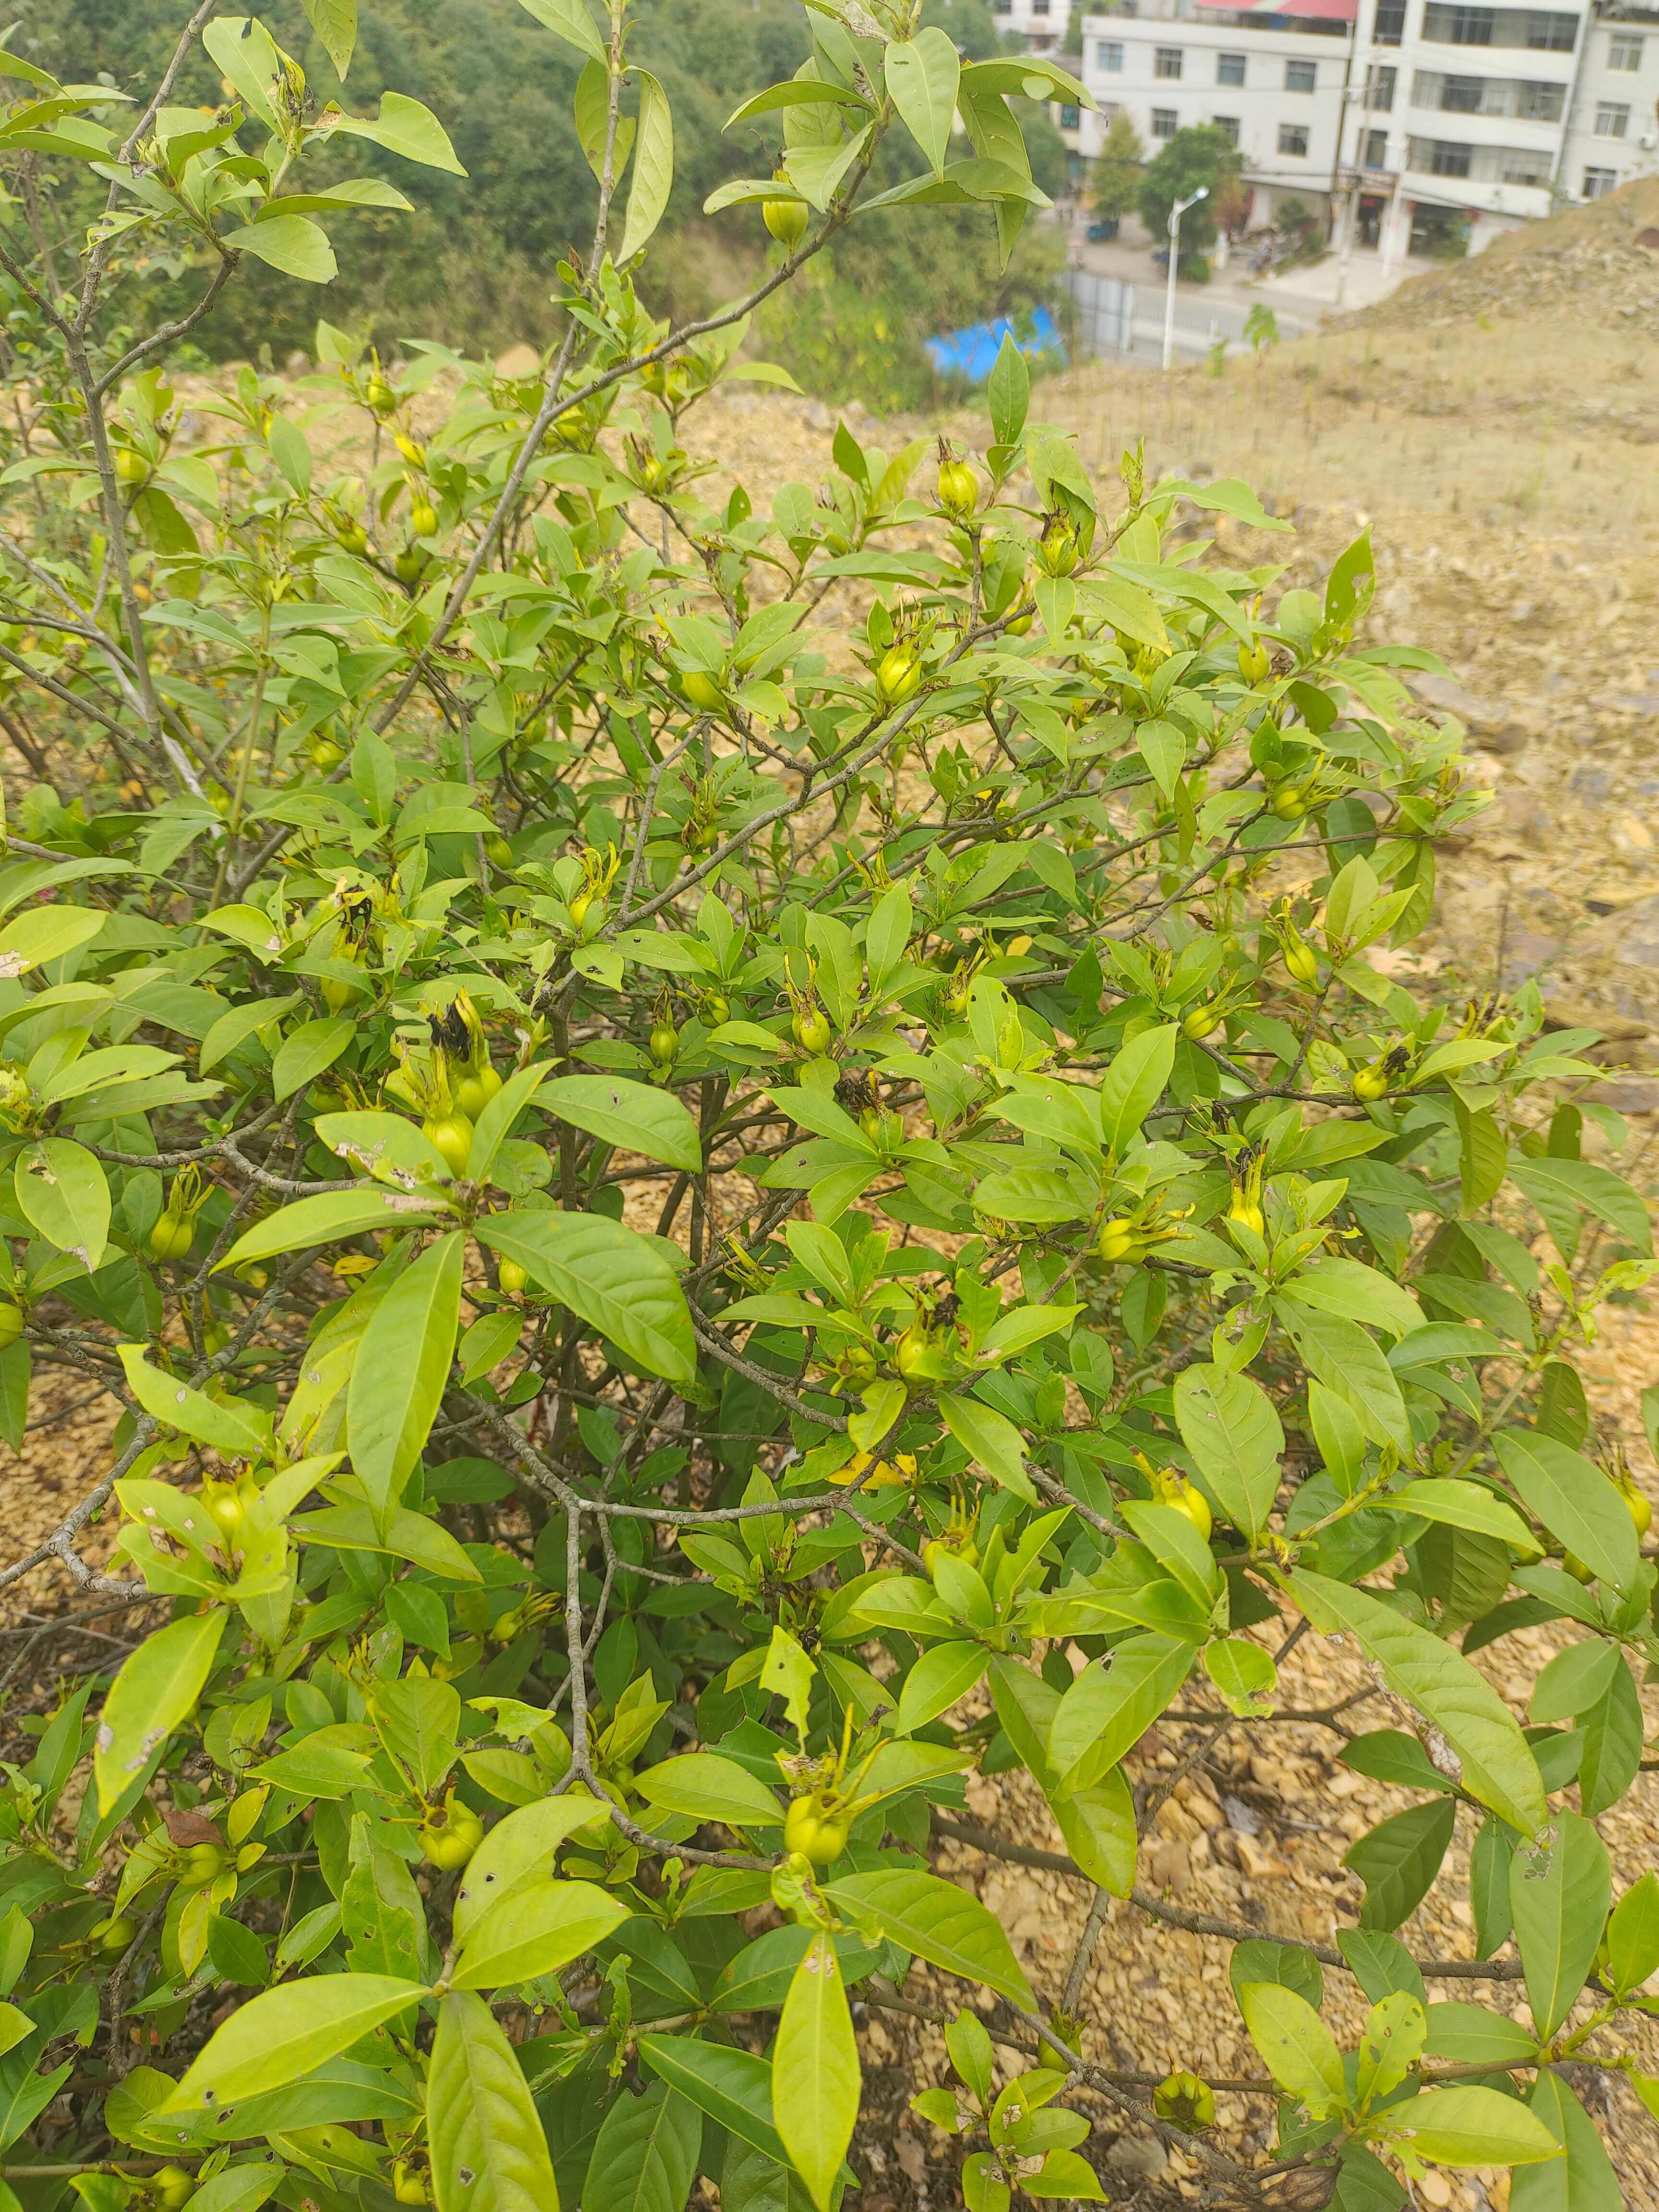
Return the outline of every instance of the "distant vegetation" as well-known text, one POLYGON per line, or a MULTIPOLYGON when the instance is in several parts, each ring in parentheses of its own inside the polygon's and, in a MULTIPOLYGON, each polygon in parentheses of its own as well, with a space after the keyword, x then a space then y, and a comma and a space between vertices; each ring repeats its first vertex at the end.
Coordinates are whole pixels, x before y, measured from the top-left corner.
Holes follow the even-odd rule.
MULTIPOLYGON (((357 143, 337 158, 359 173, 373 165, 415 202, 414 216, 368 211, 337 227, 340 276, 322 304, 386 349, 416 333, 477 351, 546 339, 555 324, 549 298, 559 257, 591 230, 596 189, 570 117, 580 62, 513 0, 386 0, 366 22, 343 88, 296 0, 274 0, 258 11, 280 44, 301 58, 316 94, 365 112, 389 84, 422 100, 447 118, 465 179, 424 170, 357 143)), ((921 343, 937 331, 1048 301, 1063 251, 1052 232, 1029 228, 1005 272, 999 272, 993 223, 984 210, 942 208, 866 216, 764 325, 765 347, 816 392, 887 408, 925 400, 933 381, 921 343)), ((635 49, 663 82, 677 120, 673 197, 649 283, 654 307, 684 316, 740 293, 753 278, 768 242, 753 208, 701 222, 702 202, 722 181, 768 165, 779 141, 773 118, 726 136, 721 127, 744 94, 793 75, 807 53, 800 10, 783 0, 642 0, 635 49)), ((187 11, 179 0, 21 0, 12 45, 69 82, 106 76, 123 90, 153 84, 171 52, 187 11)), ((250 270, 197 337, 213 357, 283 358, 312 344, 319 301, 315 289, 270 271, 250 270)), ((932 0, 927 10, 970 59, 996 54, 1000 40, 988 0, 932 0)), ((1064 182, 1064 149, 1041 109, 1023 115, 1036 181, 1054 194, 1064 182)), ((91 210, 70 191, 40 210, 68 264, 91 210)), ((179 104, 217 103, 222 89, 198 49, 174 93, 179 104)), ((182 270, 155 266, 145 307, 185 297, 182 270)), ((884 149, 872 190, 902 181, 915 152, 884 149)))

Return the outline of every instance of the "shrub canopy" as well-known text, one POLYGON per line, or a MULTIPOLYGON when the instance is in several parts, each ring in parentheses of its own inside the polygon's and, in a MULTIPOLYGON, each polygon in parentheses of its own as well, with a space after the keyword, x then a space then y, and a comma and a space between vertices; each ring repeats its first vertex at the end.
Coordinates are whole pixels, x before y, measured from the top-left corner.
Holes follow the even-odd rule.
MULTIPOLYGON (((94 1393, 117 1418, 60 1527, 3 1574, 79 1596, 45 1632, 70 1677, 20 1680, 0 1856, 6 2158, 30 2207, 340 2208, 679 2207, 703 2172, 727 2209, 837 2202, 861 2096, 857 2000, 943 2021, 954 2081, 917 2083, 918 2111, 964 2143, 969 2206, 1103 2196, 1085 2144, 1103 2101, 1190 2145, 1220 2202, 1392 2206, 1422 2164, 1519 2167, 1515 2204, 1610 2202, 1606 2155, 1557 2059, 1625 2066, 1618 2022, 1659 1961, 1659 1882, 1617 1899, 1595 1820, 1635 1779, 1655 1576, 1616 1437, 1593 1430, 1572 1352, 1652 1266, 1646 1209, 1584 1138, 1617 1138, 1576 1033, 1545 1035, 1535 988, 1456 1006, 1407 988, 1391 956, 1430 916, 1435 838, 1471 819, 1455 732, 1419 723, 1399 677, 1427 654, 1360 642, 1374 564, 1362 537, 1316 595, 1206 554, 1193 519, 1283 533, 1243 483, 1096 483, 1071 441, 1042 425, 1012 344, 991 376, 982 451, 874 450, 840 428, 828 479, 755 495, 689 459, 682 427, 717 385, 778 376, 744 351, 754 298, 676 331, 641 307, 634 280, 672 191, 674 114, 616 11, 526 0, 580 68, 574 114, 601 207, 590 252, 561 268, 559 342, 523 383, 434 345, 382 362, 321 324, 318 374, 175 388, 167 356, 251 260, 325 283, 337 231, 397 202, 383 181, 309 183, 314 150, 364 141, 447 173, 455 158, 438 117, 390 88, 372 114, 323 105, 257 19, 188 24, 228 90, 215 112, 56 82, 11 54, 0 152, 85 168, 108 196, 74 277, 30 240, 24 191, 0 250, 13 295, 0 726, 39 779, 15 813, 0 919, 0 1431, 94 1393), (1413 1798, 1348 1854, 1366 1902, 1337 1949, 1243 1941, 1232 1978, 1279 2118, 1274 2187, 1218 2144, 1208 2084, 1102 2069, 1085 1972, 1108 1899, 1136 1897, 1137 1847, 1172 1784, 1132 1776, 1147 1730, 1272 1730, 1280 1656, 1309 1630, 1346 1637, 1378 1696, 1340 1756, 1413 1798), (1017 1774, 1043 1796, 1095 1912, 1065 1982, 1032 1981, 997 1918, 928 1858, 934 1836, 1018 1855, 1018 1817, 963 1818, 1017 1774), (1474 1849, 1473 1956, 1424 1962, 1400 1938, 1460 1826, 1474 1849), (1577 1625, 1518 1721, 1471 1655, 1543 1621, 1577 1625), (137 267, 194 270, 192 315, 136 332, 105 313, 137 267), (1322 1964, 1354 1975, 1373 2008, 1354 2051, 1321 2020, 1322 1964), (1488 1986, 1521 1974, 1529 2011, 1511 2020, 1488 1986)), ((741 111, 781 118, 783 169, 713 195, 763 210, 777 288, 860 216, 880 143, 902 134, 920 165, 888 204, 979 204, 1005 254, 1038 204, 1008 100, 1078 88, 1042 60, 962 59, 903 4, 846 3, 810 13, 811 61, 741 111)), ((345 74, 354 9, 308 9, 345 74)))

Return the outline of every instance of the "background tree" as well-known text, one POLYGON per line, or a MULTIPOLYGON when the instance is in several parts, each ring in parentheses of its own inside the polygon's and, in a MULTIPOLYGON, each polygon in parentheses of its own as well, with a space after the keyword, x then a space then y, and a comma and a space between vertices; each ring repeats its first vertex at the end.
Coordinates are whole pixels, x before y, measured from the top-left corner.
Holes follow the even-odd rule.
POLYGON ((1218 229, 1212 200, 1222 180, 1236 176, 1242 167, 1242 155, 1225 131, 1213 125, 1185 126, 1163 144, 1146 167, 1139 185, 1136 204, 1141 219, 1157 242, 1164 240, 1170 209, 1177 199, 1186 199, 1203 185, 1212 196, 1189 210, 1182 219, 1182 255, 1201 255, 1214 241, 1218 229))
POLYGON ((1088 185, 1091 204, 1095 212, 1104 218, 1120 220, 1134 208, 1140 193, 1146 150, 1127 112, 1121 110, 1111 118, 1100 152, 1091 167, 1088 185))

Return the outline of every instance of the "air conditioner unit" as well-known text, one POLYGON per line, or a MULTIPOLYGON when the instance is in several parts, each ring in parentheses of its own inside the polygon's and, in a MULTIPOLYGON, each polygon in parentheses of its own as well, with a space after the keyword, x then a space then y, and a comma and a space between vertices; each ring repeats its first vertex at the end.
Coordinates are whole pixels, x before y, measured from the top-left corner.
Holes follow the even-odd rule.
POLYGON ((1656 137, 1655 134, 1650 133, 1640 137, 1639 144, 1642 150, 1652 152, 1659 146, 1659 137, 1656 137))

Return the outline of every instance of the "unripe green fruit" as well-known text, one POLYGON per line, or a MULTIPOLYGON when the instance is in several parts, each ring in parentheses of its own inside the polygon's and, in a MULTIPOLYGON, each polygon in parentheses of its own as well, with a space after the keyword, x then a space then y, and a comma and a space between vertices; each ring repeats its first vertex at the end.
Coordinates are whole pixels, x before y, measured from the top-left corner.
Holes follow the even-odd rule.
POLYGON ((149 2179, 149 2187, 165 2212, 178 2212, 196 2191, 197 2179, 186 2168, 176 2164, 169 2164, 157 2170, 149 2179))
POLYGON ((679 1048, 678 1031, 670 1021, 661 1021, 653 1027, 648 1041, 648 1050, 651 1057, 659 1066, 668 1066, 677 1058, 679 1048))
POLYGON ((1297 943, 1287 948, 1285 953, 1285 964, 1288 973, 1295 981, 1310 989, 1316 987, 1319 973, 1316 956, 1305 943, 1297 943))
POLYGON ((787 1810, 784 1831, 785 1850, 805 1856, 814 1866, 827 1867, 839 1858, 845 1848, 850 1822, 843 1812, 830 1812, 817 1792, 810 1796, 793 1799, 787 1810))
POLYGON ((501 1078, 493 1066, 487 1065, 476 1074, 469 1074, 462 1079, 456 1088, 456 1101, 459 1110, 470 1121, 475 1124, 485 1107, 501 1088, 501 1078))
POLYGON ((427 565, 427 556, 419 548, 411 546, 399 551, 394 559, 394 571, 399 581, 410 585, 418 579, 427 565))
POLYGON ((765 200, 763 204, 763 220, 770 235, 791 252, 799 245, 806 230, 810 218, 807 205, 800 200, 778 198, 765 200))
POLYGON ((977 480, 972 469, 964 461, 951 460, 941 463, 938 474, 938 495, 940 506, 952 516, 963 518, 971 514, 976 503, 978 493, 977 480))
POLYGON ((725 703, 724 695, 717 680, 702 670, 686 672, 681 678, 681 690, 691 705, 704 713, 718 713, 723 710, 725 703))
POLYGON ((485 839, 485 854, 491 865, 500 869, 509 869, 514 866, 516 858, 510 842, 504 836, 498 834, 485 839))
POLYGON ((792 1024, 793 1033, 797 1042, 804 1051, 816 1057, 827 1052, 832 1041, 833 1033, 828 1018, 823 1010, 814 1006, 797 1009, 792 1024))
POLYGON ((407 2205, 419 2205, 429 2202, 429 2192, 424 2172, 406 2160, 399 2159, 394 2161, 392 2191, 396 2202, 407 2205))
POLYGON ((130 447, 118 447, 114 450, 113 459, 116 474, 121 482, 136 486, 141 486, 148 482, 151 473, 150 465, 143 454, 130 447))
POLYGON ((1304 819, 1310 811, 1305 790, 1300 786, 1288 782, 1279 788, 1273 799, 1272 812, 1280 820, 1291 823, 1304 819))
POLYGON ((1104 1264, 1115 1264, 1133 1256, 1138 1242, 1133 1221, 1127 1218, 1118 1218, 1108 1221, 1102 1229, 1097 1244, 1097 1255, 1104 1264))
POLYGON ((418 498, 411 504, 410 517, 411 526, 416 536, 426 537, 434 534, 438 527, 439 519, 437 512, 428 500, 418 498))
POLYGON ((1248 684, 1255 684, 1265 680, 1270 672, 1270 657, 1266 647, 1258 643, 1254 646, 1241 645, 1238 649, 1238 664, 1241 678, 1248 684))
POLYGON ((1385 1070, 1378 1066, 1362 1068, 1353 1076, 1351 1086, 1352 1095, 1356 1101, 1363 1103, 1375 1102, 1387 1096, 1390 1087, 1389 1079, 1385 1070))
POLYGON ((137 1922, 129 1915, 116 1915, 98 1924, 91 1932, 91 1937, 104 1955, 112 1957, 123 1953, 128 1948, 137 1931, 137 1922))
POLYGON ((464 1176, 470 1157, 474 1127, 470 1119, 462 1114, 457 1113, 438 1119, 430 1119, 422 1123, 423 1132, 456 1176, 464 1176))
POLYGON ((349 554, 360 556, 368 550, 368 542, 367 532, 360 523, 349 522, 340 526, 336 532, 337 543, 349 554))
POLYGON ((936 1565, 940 1558, 953 1559, 969 1567, 977 1567, 979 1558, 978 1545, 969 1537, 958 1543, 951 1543, 938 1537, 925 1540, 921 1547, 921 1556, 931 1577, 936 1576, 936 1565))
POLYGON ((522 1297, 528 1286, 529 1279, 526 1270, 519 1263, 509 1259, 502 1259, 498 1265, 498 1280, 500 1288, 505 1295, 514 1297, 522 1297))
POLYGON ((908 646, 894 645, 883 656, 876 669, 876 686, 880 701, 890 707, 902 703, 916 693, 921 680, 921 665, 914 651, 908 646))
POLYGON ((1220 1024, 1221 1018, 1210 1005, 1203 1004, 1189 1009, 1182 1018, 1181 1026, 1182 1035, 1192 1041, 1200 1041, 1212 1034, 1220 1024))
POLYGON ((216 1844, 205 1842, 189 1846, 183 1854, 180 1864, 180 1878, 194 1887, 204 1887, 216 1878, 225 1864, 224 1855, 216 1844))
POLYGON ((0 1300, 0 1350, 18 1340, 23 1332, 25 1322, 21 1310, 14 1303, 0 1300))
POLYGON ((428 1863, 443 1870, 453 1870, 465 1865, 483 1839, 483 1827, 478 1815, 459 1801, 452 1797, 446 1802, 442 1816, 428 1821, 419 1829, 419 1841, 428 1863))

